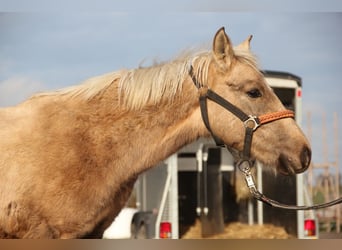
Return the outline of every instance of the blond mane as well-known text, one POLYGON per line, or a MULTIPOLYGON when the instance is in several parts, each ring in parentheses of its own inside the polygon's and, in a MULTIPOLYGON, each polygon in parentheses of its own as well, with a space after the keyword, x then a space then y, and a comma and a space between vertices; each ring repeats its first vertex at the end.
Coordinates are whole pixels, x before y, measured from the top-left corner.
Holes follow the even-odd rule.
POLYGON ((196 71, 195 73, 197 78, 202 79, 202 82, 206 82, 209 64, 211 60, 211 53, 207 52, 202 52, 190 56, 180 57, 172 61, 145 68, 141 68, 130 70, 124 75, 122 77, 119 82, 119 90, 124 96, 122 103, 127 107, 131 109, 138 109, 142 107, 147 103, 156 104, 162 99, 172 101, 172 99, 176 94, 178 92, 182 90, 183 83, 185 79, 189 74, 190 66, 196 64, 196 71))
MULTIPOLYGON (((210 51, 191 53, 188 51, 171 61, 154 65, 149 67, 143 67, 135 69, 117 71, 91 78, 79 85, 69 87, 52 92, 40 93, 32 98, 43 96, 54 95, 61 95, 71 98, 80 97, 86 100, 89 100, 102 93, 113 83, 117 81, 119 90, 118 97, 123 96, 119 103, 129 109, 139 109, 148 103, 156 104, 162 99, 171 101, 178 91, 182 91, 182 86, 185 79, 189 74, 190 66, 194 66, 194 74, 200 83, 207 84, 208 73, 209 65, 212 60, 212 52, 210 51)), ((234 52, 237 59, 257 69, 258 67, 256 57, 249 51, 236 49, 235 47, 234 52)))

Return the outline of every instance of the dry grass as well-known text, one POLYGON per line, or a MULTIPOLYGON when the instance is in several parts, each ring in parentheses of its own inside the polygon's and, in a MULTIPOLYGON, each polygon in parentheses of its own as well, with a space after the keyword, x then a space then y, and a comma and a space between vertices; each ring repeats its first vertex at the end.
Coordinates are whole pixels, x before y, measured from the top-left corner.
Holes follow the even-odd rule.
MULTIPOLYGON (((284 228, 275 226, 270 224, 260 225, 249 225, 237 222, 233 222, 235 223, 230 223, 226 225, 223 233, 211 236, 205 239, 285 239, 294 238, 294 236, 287 234, 284 228)), ((185 233, 182 239, 202 239, 201 232, 201 224, 198 219, 195 224, 185 233)))

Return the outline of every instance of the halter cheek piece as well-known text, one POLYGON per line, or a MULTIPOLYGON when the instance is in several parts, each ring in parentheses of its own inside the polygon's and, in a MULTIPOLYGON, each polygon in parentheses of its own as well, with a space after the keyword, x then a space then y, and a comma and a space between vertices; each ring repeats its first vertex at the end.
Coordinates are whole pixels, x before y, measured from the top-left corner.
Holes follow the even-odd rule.
POLYGON ((213 133, 213 132, 210 126, 208 114, 207 99, 211 100, 233 114, 243 122, 245 129, 245 133, 244 144, 242 154, 239 158, 237 164, 238 168, 242 171, 245 176, 245 180, 252 195, 257 199, 271 206, 285 209, 298 210, 308 210, 328 207, 342 202, 342 197, 330 202, 322 204, 310 206, 304 206, 288 205, 282 204, 267 197, 264 194, 260 193, 256 187, 251 171, 251 167, 253 166, 250 155, 253 133, 260 126, 267 123, 286 118, 294 118, 294 112, 290 110, 284 110, 266 114, 258 116, 248 115, 231 103, 207 87, 198 82, 193 72, 193 67, 190 66, 189 74, 193 82, 200 92, 199 100, 202 119, 207 129, 212 136, 217 146, 226 147, 225 142, 213 133))

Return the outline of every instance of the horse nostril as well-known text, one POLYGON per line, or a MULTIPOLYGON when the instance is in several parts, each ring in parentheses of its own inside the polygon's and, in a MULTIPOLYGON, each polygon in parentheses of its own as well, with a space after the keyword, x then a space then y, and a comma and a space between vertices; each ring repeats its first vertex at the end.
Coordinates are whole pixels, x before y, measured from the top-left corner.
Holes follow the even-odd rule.
POLYGON ((303 147, 300 157, 301 157, 302 168, 301 172, 302 170, 303 172, 309 167, 311 160, 311 152, 310 148, 309 148, 305 146, 306 147, 303 147))

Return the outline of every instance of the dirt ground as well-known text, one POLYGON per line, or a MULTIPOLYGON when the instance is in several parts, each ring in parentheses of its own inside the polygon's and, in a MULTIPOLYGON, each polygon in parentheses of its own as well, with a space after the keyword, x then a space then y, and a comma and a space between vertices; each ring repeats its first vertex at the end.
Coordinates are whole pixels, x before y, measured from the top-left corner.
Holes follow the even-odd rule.
MULTIPOLYGON (((233 222, 235 223, 230 223, 226 225, 223 233, 215 235, 210 237, 206 237, 205 239, 287 239, 294 238, 294 236, 287 234, 283 228, 268 224, 262 225, 251 225, 245 224, 238 222, 233 222)), ((201 225, 198 219, 195 224, 183 235, 182 239, 202 239, 201 232, 201 225)))

